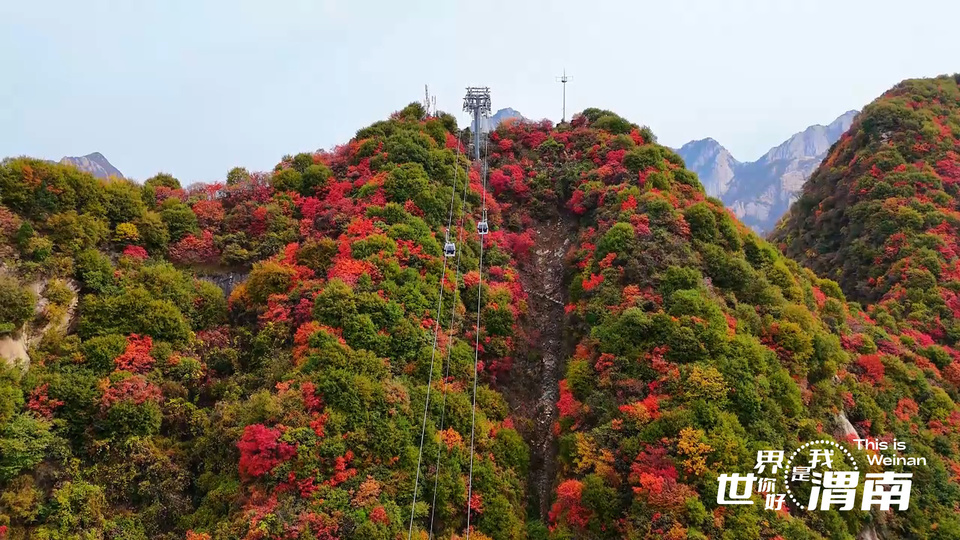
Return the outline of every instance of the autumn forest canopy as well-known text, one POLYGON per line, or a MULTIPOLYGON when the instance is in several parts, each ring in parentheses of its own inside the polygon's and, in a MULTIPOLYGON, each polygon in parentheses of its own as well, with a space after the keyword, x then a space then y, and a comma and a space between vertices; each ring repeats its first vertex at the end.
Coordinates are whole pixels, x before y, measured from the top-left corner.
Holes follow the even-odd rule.
MULTIPOLYGON (((470 137, 449 114, 430 116, 416 103, 357 132, 353 140, 331 150, 287 156, 269 173, 233 168, 219 184, 185 186, 165 173, 142 182, 97 179, 70 166, 22 157, 0 163, 0 348, 0 443, 0 539, 328 539, 463 538, 470 506, 471 539, 852 539, 869 527, 882 538, 960 539, 960 213, 960 89, 957 76, 902 82, 866 108, 830 153, 768 243, 739 222, 650 130, 605 110, 587 109, 566 123, 506 122, 485 136, 483 161, 471 161, 470 137), (910 510, 901 512, 764 510, 762 505, 718 506, 718 474, 751 471, 758 450, 792 450, 813 439, 842 442, 866 437, 904 440, 928 465, 915 470, 910 510), (542 358, 560 354, 557 371, 541 371, 542 358), (558 252, 556 273, 544 263, 546 251, 558 252), (484 207, 490 234, 477 234, 484 207), (448 241, 456 243, 456 257, 444 257, 448 241)), ((852 446, 852 455, 867 469, 867 452, 852 446)))

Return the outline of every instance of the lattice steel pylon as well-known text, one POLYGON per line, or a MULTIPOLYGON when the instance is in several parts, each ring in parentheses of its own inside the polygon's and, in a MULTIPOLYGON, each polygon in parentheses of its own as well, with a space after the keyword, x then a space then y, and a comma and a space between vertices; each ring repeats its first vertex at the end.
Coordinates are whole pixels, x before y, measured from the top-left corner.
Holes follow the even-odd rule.
POLYGON ((476 161, 480 159, 480 140, 482 124, 482 119, 487 117, 491 110, 491 106, 490 91, 489 87, 466 87, 467 92, 464 98, 463 110, 469 112, 473 115, 473 125, 475 156, 476 161))

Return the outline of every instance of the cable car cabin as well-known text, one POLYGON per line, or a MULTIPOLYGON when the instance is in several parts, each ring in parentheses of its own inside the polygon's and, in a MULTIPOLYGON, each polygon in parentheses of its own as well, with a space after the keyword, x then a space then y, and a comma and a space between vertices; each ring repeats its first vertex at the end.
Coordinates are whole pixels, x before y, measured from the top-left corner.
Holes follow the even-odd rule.
POLYGON ((481 220, 477 225, 477 230, 478 234, 483 235, 488 234, 489 230, 487 219, 487 212, 484 208, 481 220))
POLYGON ((444 253, 445 257, 454 257, 456 254, 456 247, 453 242, 447 241, 444 245, 444 253))

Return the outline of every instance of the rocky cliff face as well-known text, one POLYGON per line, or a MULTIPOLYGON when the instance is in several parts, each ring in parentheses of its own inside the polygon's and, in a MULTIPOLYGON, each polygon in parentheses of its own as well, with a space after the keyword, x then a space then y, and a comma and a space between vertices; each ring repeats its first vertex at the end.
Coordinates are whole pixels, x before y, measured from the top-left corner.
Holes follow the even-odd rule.
POLYGON ((814 125, 794 135, 753 162, 742 163, 735 160, 725 148, 712 138, 685 144, 679 151, 689 168, 697 172, 708 194, 719 198, 746 224, 761 234, 770 231, 796 198, 804 183, 820 163, 830 148, 851 125, 858 111, 848 111, 827 125, 814 125))
POLYGON ((735 172, 742 164, 735 159, 729 151, 712 138, 688 142, 678 151, 684 159, 688 168, 697 172, 701 182, 706 190, 711 196, 720 197, 726 192, 735 176, 735 172))
POLYGON ((84 156, 78 157, 65 156, 59 162, 72 165, 79 169, 89 173, 98 178, 105 179, 111 177, 123 178, 122 173, 115 167, 99 152, 95 152, 84 156))
MULTIPOLYGON (((28 287, 38 299, 34 312, 34 318, 26 324, 22 329, 11 334, 0 334, 0 363, 7 363, 13 366, 17 366, 25 370, 29 367, 30 359, 30 349, 39 343, 48 332, 56 332, 65 335, 76 321, 76 310, 79 298, 80 284, 71 278, 65 282, 70 294, 66 304, 57 309, 51 309, 53 302, 44 294, 51 280, 42 279, 29 283, 28 287)), ((8 272, 6 268, 0 267, 0 272, 8 272)))

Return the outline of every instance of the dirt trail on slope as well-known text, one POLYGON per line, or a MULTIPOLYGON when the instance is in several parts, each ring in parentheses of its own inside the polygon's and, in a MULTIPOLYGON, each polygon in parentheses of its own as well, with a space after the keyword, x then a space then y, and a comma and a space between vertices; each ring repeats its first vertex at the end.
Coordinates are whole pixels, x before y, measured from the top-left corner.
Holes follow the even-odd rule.
POLYGON ((553 431, 553 425, 557 419, 558 382, 562 377, 563 363, 569 348, 564 338, 564 306, 567 301, 568 289, 564 277, 564 257, 571 245, 574 231, 573 219, 564 217, 538 223, 531 231, 535 241, 528 261, 520 265, 520 279, 528 295, 528 309, 525 325, 529 341, 526 351, 516 358, 505 393, 517 416, 528 421, 518 427, 530 447, 531 455, 528 502, 530 509, 546 522, 552 496, 556 470, 557 443, 553 431))

